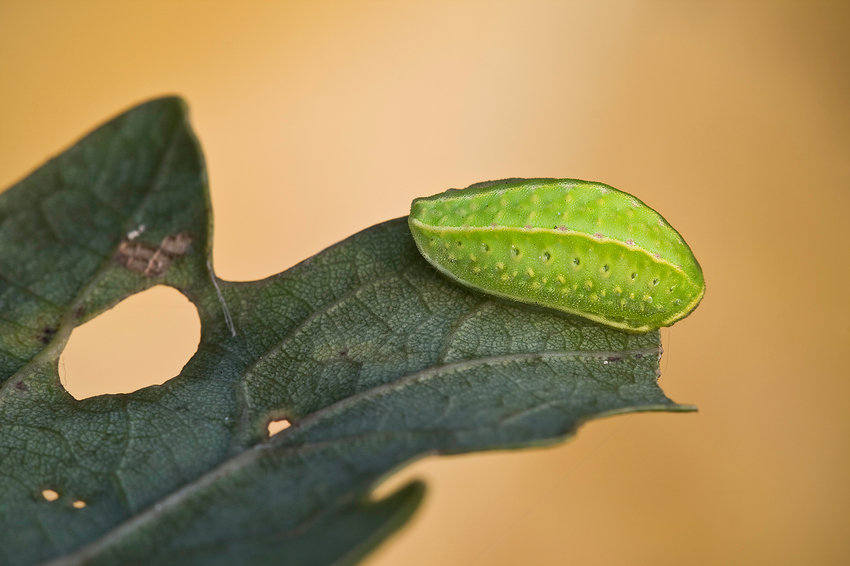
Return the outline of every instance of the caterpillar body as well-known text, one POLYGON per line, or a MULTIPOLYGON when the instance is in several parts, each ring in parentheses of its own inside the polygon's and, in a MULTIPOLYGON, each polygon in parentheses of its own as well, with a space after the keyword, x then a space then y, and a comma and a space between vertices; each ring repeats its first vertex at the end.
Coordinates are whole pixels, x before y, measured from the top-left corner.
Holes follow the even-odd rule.
POLYGON ((670 325, 691 313, 705 294, 705 283, 701 268, 687 244, 665 218, 633 196, 601 183, 569 179, 511 179, 488 182, 413 200, 408 222, 419 251, 435 268, 462 285, 506 299, 559 310, 626 331, 644 332, 670 325))

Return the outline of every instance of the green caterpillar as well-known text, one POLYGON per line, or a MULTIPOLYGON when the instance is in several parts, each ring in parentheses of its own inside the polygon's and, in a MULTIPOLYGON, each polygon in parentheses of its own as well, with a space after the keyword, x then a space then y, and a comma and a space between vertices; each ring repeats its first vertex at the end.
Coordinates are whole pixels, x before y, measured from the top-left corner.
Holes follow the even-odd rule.
POLYGON ((461 284, 495 296, 554 309, 627 331, 644 332, 670 325, 691 313, 706 293, 702 269, 684 240, 658 213, 633 196, 601 183, 569 179, 511 179, 481 183, 413 201, 408 223, 421 254, 440 271, 461 284))

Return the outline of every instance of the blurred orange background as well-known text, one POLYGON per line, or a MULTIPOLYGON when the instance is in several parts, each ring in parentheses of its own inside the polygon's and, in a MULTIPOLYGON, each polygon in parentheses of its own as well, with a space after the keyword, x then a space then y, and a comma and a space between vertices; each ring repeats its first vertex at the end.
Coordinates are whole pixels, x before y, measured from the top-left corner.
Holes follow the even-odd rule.
MULTIPOLYGON (((694 315, 664 331, 663 387, 671 399, 700 406, 697 414, 640 414, 589 422, 572 441, 553 448, 422 460, 391 478, 380 494, 416 476, 428 481, 429 495, 412 522, 365 561, 366 566, 623 564, 780 565, 850 563, 850 369, 850 219, 850 5, 846 2, 502 2, 0 1, 0 187, 8 187, 102 121, 145 99, 173 92, 186 97, 207 158, 215 219, 215 269, 224 279, 249 280, 271 275, 370 225, 406 214, 411 199, 484 180, 508 177, 571 177, 605 182, 638 196, 665 216, 685 237, 705 270, 708 292, 694 315)), ((176 374, 198 345, 198 322, 193 307, 174 290, 158 288, 132 298, 73 333, 60 369, 65 385, 78 397, 162 382, 176 374)))

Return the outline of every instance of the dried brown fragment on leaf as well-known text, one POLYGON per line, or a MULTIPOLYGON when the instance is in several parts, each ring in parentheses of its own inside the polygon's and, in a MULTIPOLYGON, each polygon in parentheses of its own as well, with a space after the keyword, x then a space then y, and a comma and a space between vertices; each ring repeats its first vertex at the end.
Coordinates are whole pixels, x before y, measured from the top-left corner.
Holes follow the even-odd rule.
POLYGON ((190 235, 183 233, 177 233, 179 234, 166 236, 163 240, 160 245, 159 251, 174 257, 182 255, 186 252, 192 240, 190 235))
POLYGON ((129 270, 142 274, 146 277, 155 277, 163 275, 175 260, 186 252, 193 239, 189 234, 179 233, 174 235, 169 235, 164 238, 158 247, 154 247, 149 244, 142 242, 123 241, 119 247, 115 258, 117 262, 129 270))

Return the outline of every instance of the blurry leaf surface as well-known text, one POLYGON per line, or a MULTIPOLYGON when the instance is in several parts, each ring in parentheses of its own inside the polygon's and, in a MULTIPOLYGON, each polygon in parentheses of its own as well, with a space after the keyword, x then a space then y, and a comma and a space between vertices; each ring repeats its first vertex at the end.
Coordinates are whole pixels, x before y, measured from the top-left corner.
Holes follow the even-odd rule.
POLYGON ((203 159, 180 100, 168 97, 143 104, 107 123, 0 196, 0 564, 269 564, 316 565, 353 563, 411 516, 423 495, 423 485, 414 482, 383 501, 371 501, 367 493, 384 475, 421 456, 539 445, 563 440, 587 419, 614 413, 647 410, 691 410, 668 400, 657 385, 660 334, 629 334, 553 313, 520 308, 471 293, 441 278, 419 255, 403 218, 367 229, 276 276, 257 282, 235 283, 213 279, 211 265, 209 201, 203 159), (158 283, 179 289, 197 306, 203 329, 198 351, 175 379, 129 394, 75 400, 59 384, 57 360, 73 328, 130 295, 158 283), (284 417, 293 425, 268 439, 267 422, 284 417), (45 488, 60 494, 55 502, 41 496, 45 488))

